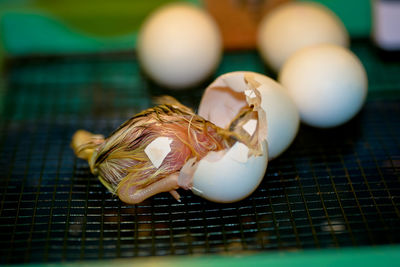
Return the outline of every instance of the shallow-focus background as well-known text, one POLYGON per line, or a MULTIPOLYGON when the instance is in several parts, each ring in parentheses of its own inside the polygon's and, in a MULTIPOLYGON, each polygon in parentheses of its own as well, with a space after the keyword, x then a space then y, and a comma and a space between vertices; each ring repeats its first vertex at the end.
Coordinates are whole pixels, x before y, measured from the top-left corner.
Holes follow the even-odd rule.
MULTIPOLYGON (((130 50, 135 46, 135 41, 138 29, 145 18, 156 8, 173 0, 134 1, 120 0, 115 1, 95 0, 82 1, 74 0, 61 1, 41 0, 2 0, 0 4, 0 14, 2 21, 1 29, 2 35, 2 53, 9 55, 19 55, 47 53, 89 52, 101 51, 130 50)), ((355 0, 351 1, 339 0, 318 0, 333 11, 341 18, 352 37, 368 37, 371 30, 371 1, 365 0, 355 0)), ((228 20, 248 19, 250 15, 238 15, 237 11, 247 12, 251 15, 251 20, 258 21, 262 15, 269 9, 284 1, 280 0, 258 1, 232 0, 212 1, 191 0, 187 1, 209 9, 216 16, 218 21, 228 20), (265 5, 259 4, 263 2, 267 3, 265 5), (230 17, 233 13, 236 17, 230 17)), ((236 26, 229 29, 222 29, 228 42, 226 46, 231 48, 233 39, 229 38, 227 31, 239 31, 236 26)), ((252 30, 253 23, 247 21, 238 24, 250 31, 243 34, 253 34, 252 30)), ((240 44, 232 47, 243 47, 250 48, 246 44, 240 44)))

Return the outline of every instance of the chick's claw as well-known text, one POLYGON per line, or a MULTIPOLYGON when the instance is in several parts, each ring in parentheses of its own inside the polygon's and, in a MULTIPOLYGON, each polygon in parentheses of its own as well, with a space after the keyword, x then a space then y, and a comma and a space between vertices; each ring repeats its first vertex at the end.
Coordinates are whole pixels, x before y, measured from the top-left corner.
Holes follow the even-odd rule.
POLYGON ((179 202, 181 202, 179 193, 175 190, 172 190, 168 192, 179 202))

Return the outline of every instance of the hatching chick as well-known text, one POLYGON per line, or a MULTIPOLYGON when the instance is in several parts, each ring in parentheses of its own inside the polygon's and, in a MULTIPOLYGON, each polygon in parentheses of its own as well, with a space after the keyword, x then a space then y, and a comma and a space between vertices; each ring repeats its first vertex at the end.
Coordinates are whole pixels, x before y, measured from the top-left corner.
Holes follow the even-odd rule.
POLYGON ((180 170, 189 159, 201 160, 209 151, 219 151, 227 148, 242 137, 231 131, 223 129, 197 115, 191 110, 169 96, 161 100, 164 104, 146 110, 133 117, 124 123, 107 138, 81 130, 77 131, 73 136, 72 145, 76 155, 81 158, 88 160, 92 174, 98 175, 100 180, 112 193, 117 194, 122 201, 131 204, 139 203, 149 197, 161 192, 169 192, 179 201, 179 195, 175 190, 179 188, 178 179, 180 170), (156 147, 149 152, 148 147, 156 147), (157 141, 160 141, 157 148, 157 141))

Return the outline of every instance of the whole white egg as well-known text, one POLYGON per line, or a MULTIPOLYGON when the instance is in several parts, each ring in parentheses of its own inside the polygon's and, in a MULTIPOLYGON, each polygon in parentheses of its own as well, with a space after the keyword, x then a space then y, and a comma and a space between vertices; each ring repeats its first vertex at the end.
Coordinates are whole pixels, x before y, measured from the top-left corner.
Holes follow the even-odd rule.
POLYGON ((302 48, 311 45, 325 43, 329 43, 347 47, 349 44, 349 35, 344 25, 341 21, 331 10, 319 3, 293 1, 280 6, 265 15, 259 24, 257 42, 258 49, 262 57, 272 70, 278 72, 290 55, 302 48))
POLYGON ((348 121, 358 113, 362 107, 366 99, 368 83, 365 69, 359 59, 349 50, 340 46, 325 44, 303 48, 290 57, 284 65, 279 75, 278 79, 286 89, 296 104, 299 111, 301 120, 305 123, 312 126, 325 128, 338 126, 348 121))
POLYGON ((174 89, 180 89, 193 86, 201 82, 212 74, 220 62, 222 51, 222 42, 219 30, 211 16, 199 7, 186 3, 175 3, 165 5, 157 10, 148 17, 142 25, 138 35, 137 46, 137 53, 139 61, 145 73, 158 84, 174 89))
POLYGON ((247 105, 245 92, 248 86, 244 80, 245 75, 250 75, 259 85, 257 89, 261 96, 261 107, 265 110, 267 127, 266 139, 268 144, 268 158, 271 160, 277 157, 287 149, 296 137, 299 127, 300 120, 298 111, 296 106, 284 87, 272 79, 259 73, 243 71, 238 71, 225 74, 220 76, 210 85, 207 88, 203 95, 198 111, 199 115, 223 128, 227 127, 231 120, 238 112, 243 107, 247 105))

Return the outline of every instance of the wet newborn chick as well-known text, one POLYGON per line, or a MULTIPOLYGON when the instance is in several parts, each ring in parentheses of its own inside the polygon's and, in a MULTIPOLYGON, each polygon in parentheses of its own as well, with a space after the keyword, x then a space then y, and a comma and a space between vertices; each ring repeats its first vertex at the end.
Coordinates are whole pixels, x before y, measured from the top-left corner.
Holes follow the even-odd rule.
MULTIPOLYGON (((179 195, 176 191, 180 186, 178 182, 179 173, 181 169, 189 159, 199 160, 211 151, 217 151, 228 148, 237 140, 242 138, 232 131, 223 129, 197 115, 191 110, 170 97, 164 97, 161 105, 145 110, 125 122, 106 139, 100 135, 95 135, 83 130, 78 131, 73 135, 72 146, 77 157, 88 160, 92 174, 98 175, 100 180, 112 193, 117 194, 122 201, 131 204, 136 204, 160 192, 170 192, 175 199, 179 200, 179 195)), ((245 143, 251 141, 240 140, 245 143)))

